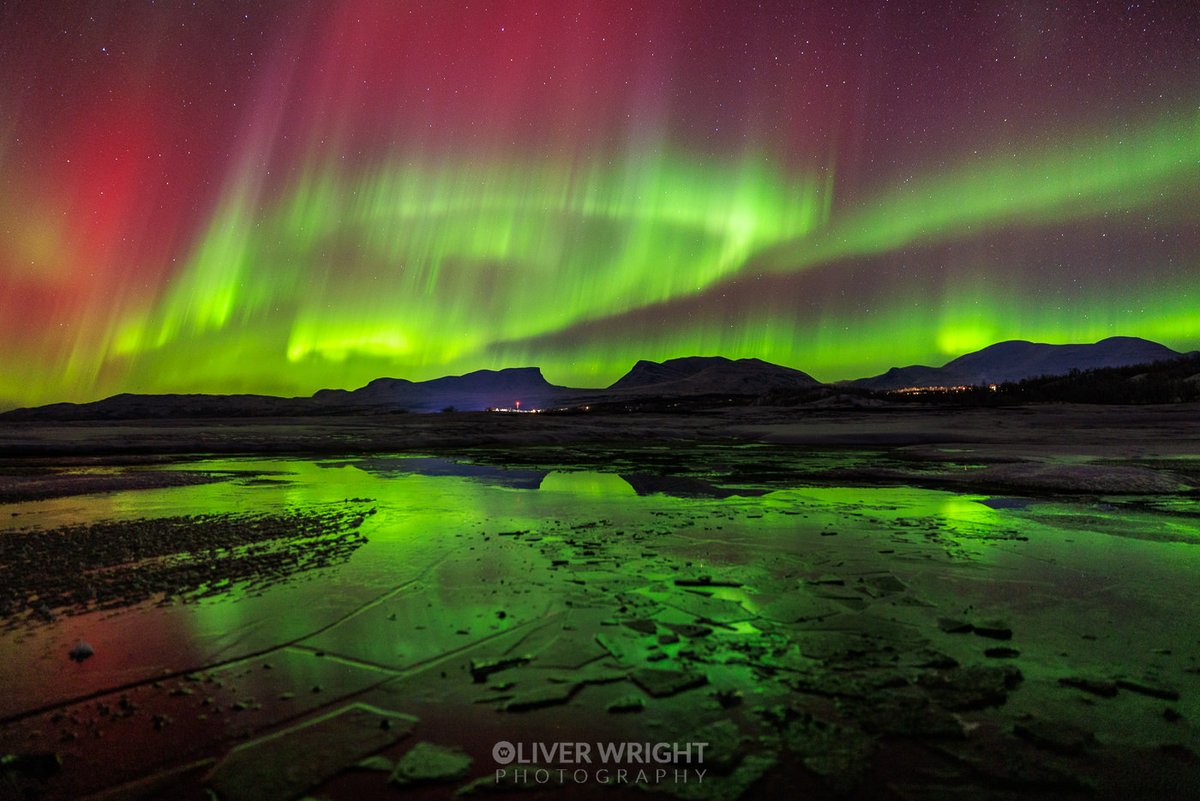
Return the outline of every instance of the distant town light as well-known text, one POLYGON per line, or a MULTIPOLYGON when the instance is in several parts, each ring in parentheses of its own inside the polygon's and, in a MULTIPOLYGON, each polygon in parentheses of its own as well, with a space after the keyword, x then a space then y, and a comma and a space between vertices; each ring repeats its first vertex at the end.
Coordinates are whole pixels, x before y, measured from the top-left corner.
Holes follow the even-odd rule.
POLYGON ((969 392, 985 388, 992 392, 998 392, 998 384, 992 383, 985 386, 981 385, 926 386, 907 387, 890 390, 890 394, 903 395, 948 394, 955 394, 969 392))

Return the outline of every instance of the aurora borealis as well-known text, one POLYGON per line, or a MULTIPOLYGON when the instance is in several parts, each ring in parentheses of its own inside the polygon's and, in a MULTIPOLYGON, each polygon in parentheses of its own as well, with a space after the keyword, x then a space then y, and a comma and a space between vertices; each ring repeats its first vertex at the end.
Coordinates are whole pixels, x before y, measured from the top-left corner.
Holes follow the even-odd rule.
POLYGON ((937 363, 998 340, 1091 341, 1110 335, 1146 336, 1181 351, 1200 348, 1200 5, 1186 3, 586 2, 409 2, 374 0, 180 2, 28 0, 0 6, 0 406, 98 398, 115 392, 232 391, 308 394, 322 387, 355 387, 382 375, 422 379, 480 368, 539 365, 552 383, 597 387, 617 379, 635 360, 711 354, 768 359, 834 381, 911 363, 937 363))

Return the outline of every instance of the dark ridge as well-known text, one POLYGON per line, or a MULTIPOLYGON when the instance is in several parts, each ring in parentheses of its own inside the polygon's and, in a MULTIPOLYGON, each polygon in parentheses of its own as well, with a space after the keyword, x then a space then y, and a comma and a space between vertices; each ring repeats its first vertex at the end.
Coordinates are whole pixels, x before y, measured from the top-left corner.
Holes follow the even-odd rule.
POLYGON ((84 404, 61 403, 0 413, 6 421, 60 421, 302 417, 394 414, 406 412, 473 411, 520 406, 523 410, 658 411, 677 413, 733 405, 871 406, 907 400, 894 390, 913 388, 935 388, 918 396, 921 401, 970 403, 1066 401, 1104 403, 1166 402, 1196 398, 1200 381, 1200 353, 1182 355, 1158 343, 1131 337, 1112 337, 1093 344, 1051 345, 1018 340, 1002 342, 957 358, 940 368, 921 366, 894 368, 879 376, 831 385, 822 384, 804 372, 756 359, 733 360, 719 356, 678 358, 660 362, 642 360, 607 389, 574 389, 550 384, 536 366, 480 371, 417 382, 399 378, 379 378, 356 390, 323 389, 308 397, 287 398, 250 394, 122 394, 84 404), (952 394, 936 388, 956 388, 952 394))
POLYGON ((891 369, 880 375, 848 382, 849 385, 879 391, 912 388, 987 385, 1019 381, 1040 376, 1066 375, 1073 370, 1086 370, 1149 363, 1176 358, 1182 354, 1158 343, 1134 337, 1111 337, 1095 343, 1054 345, 1017 340, 1001 342, 956 358, 941 367, 932 367, 919 365, 891 369))

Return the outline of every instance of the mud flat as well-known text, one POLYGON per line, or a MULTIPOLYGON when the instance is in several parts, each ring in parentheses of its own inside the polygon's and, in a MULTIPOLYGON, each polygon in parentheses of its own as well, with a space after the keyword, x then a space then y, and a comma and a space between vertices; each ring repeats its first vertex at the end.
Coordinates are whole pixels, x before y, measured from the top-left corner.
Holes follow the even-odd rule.
POLYGON ((0 457, 79 456, 102 454, 118 458, 139 454, 263 453, 268 454, 425 452, 483 445, 506 448, 546 445, 723 442, 758 442, 816 447, 883 448, 955 443, 986 447, 998 455, 1026 450, 1117 455, 1151 452, 1194 455, 1194 421, 1200 417, 1200 403, 1132 406, 1062 404, 1001 408, 963 408, 899 406, 865 409, 784 408, 741 406, 676 414, 571 414, 511 415, 483 413, 411 414, 295 418, 47 423, 8 421, 0 422, 0 457))
MULTIPOLYGON (((293 430, 286 446, 326 441, 329 455, 273 456, 11 457, 10 474, 24 463, 66 482, 90 471, 207 476, 214 480, 152 479, 99 492, 84 480, 75 493, 20 498, 0 507, 0 575, 8 576, 0 637, 0 797, 217 798, 557 797, 806 798, 1148 798, 1199 785, 1200 625, 1189 612, 1200 561, 1196 457, 1184 416, 1132 411, 1123 430, 1111 419, 1063 408, 1012 417, 999 438, 996 418, 963 411, 951 431, 895 413, 811 424, 765 409, 752 421, 723 412, 687 422, 629 421, 621 432, 596 432, 594 421, 553 420, 521 449, 502 444, 497 419, 454 418, 438 447, 385 449, 389 437, 419 439, 426 422, 293 430), (598 743, 708 743, 702 763, 657 765, 625 757, 600 764, 598 743), (529 763, 504 763, 493 749, 504 741, 533 754, 537 743, 591 742, 594 762, 580 765, 543 753, 529 763), (352 450, 373 431, 380 447, 352 450)), ((129 441, 160 442, 157 425, 129 441)), ((254 424, 277 448, 285 440, 254 424)))

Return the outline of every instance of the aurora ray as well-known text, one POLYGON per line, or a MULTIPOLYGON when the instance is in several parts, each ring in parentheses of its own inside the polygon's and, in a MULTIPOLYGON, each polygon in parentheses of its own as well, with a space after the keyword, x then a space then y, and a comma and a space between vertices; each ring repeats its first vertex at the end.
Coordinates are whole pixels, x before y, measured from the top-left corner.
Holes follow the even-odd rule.
POLYGON ((905 4, 847 9, 780 2, 733 14, 727 3, 496 2, 480 5, 340 0, 322 3, 244 2, 196 9, 117 3, 84 17, 67 1, 10 9, 0 19, 10 49, 0 55, 0 265, 0 405, 91 399, 120 391, 251 391, 302 394, 391 375, 420 379, 485 367, 540 364, 552 382, 605 385, 639 359, 705 354, 757 356, 836 380, 910 362, 936 362, 1005 337, 1060 342, 1122 334, 1153 338, 1181 351, 1200 347, 1199 301, 1200 63, 1194 40, 1200 9, 1155 4, 1097 15, 1073 7, 1027 16, 1016 10, 905 4))

